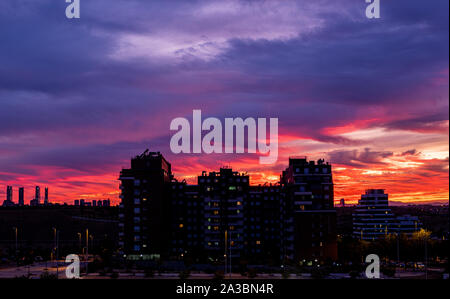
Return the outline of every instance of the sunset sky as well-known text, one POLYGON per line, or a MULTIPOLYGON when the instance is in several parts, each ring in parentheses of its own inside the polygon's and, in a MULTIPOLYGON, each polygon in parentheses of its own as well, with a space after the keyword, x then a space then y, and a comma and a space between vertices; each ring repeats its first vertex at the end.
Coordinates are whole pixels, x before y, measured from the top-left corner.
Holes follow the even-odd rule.
POLYGON ((26 204, 34 196, 34 185, 49 186, 51 202, 73 202, 74 198, 109 199, 118 203, 118 172, 129 165, 130 158, 146 150, 159 151, 171 162, 176 177, 194 183, 202 170, 213 171, 225 164, 250 174, 252 184, 277 181, 282 170, 288 166, 288 156, 299 155, 314 159, 322 158, 332 163, 336 200, 343 198, 354 204, 366 188, 384 188, 391 201, 416 203, 449 203, 449 44, 448 0, 407 0, 381 1, 381 19, 366 19, 364 0, 314 1, 187 1, 81 0, 81 18, 69 20, 65 16, 65 0, 1 0, 0 5, 0 204, 5 199, 6 185, 14 186, 14 201, 17 202, 17 187, 24 186, 26 204), (169 147, 171 120, 177 117, 192 118, 192 109, 201 109, 204 117, 277 117, 279 121, 279 158, 275 165, 260 165, 258 155, 216 154, 172 154, 169 147))

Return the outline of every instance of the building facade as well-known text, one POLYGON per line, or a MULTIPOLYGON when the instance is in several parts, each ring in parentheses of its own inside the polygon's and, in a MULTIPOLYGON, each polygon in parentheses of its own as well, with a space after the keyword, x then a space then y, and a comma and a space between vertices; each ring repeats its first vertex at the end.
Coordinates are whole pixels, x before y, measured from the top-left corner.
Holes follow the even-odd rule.
POLYGON ((250 186, 250 176, 222 166, 218 171, 208 172, 204 171, 198 176, 196 185, 189 185, 184 181, 178 182, 171 172, 171 166, 160 153, 151 153, 147 151, 131 160, 131 168, 122 170, 119 176, 121 193, 119 233, 121 252, 130 259, 151 259, 190 260, 194 262, 243 263, 280 265, 284 260, 298 261, 304 259, 318 259, 323 260, 336 258, 336 239, 335 228, 336 214, 333 203, 333 186, 331 172, 331 165, 320 160, 316 163, 297 159, 290 159, 288 168, 281 177, 281 183, 250 186))
POLYGON ((121 200, 119 207, 119 230, 119 245, 123 253, 137 256, 146 255, 146 257, 165 258, 169 250, 168 246, 170 239, 171 218, 169 213, 170 201, 168 200, 168 192, 172 178, 171 166, 159 152, 149 152, 148 150, 131 160, 131 168, 127 169, 122 169, 119 179, 121 182, 120 186, 121 192, 120 196, 121 200))
POLYGON ((364 195, 363 193, 353 214, 353 237, 363 240, 375 240, 381 238, 383 238, 389 234, 410 234, 421 229, 422 225, 418 218, 418 217, 406 215, 396 217, 389 207, 388 194, 382 189, 367 189, 364 195))
POLYGON ((336 223, 336 211, 334 207, 334 195, 331 165, 323 160, 313 161, 309 161, 304 157, 289 158, 289 167, 282 174, 281 179, 283 200, 281 205, 282 221, 282 242, 281 247, 283 260, 293 261, 330 260, 335 260, 337 256, 336 223))

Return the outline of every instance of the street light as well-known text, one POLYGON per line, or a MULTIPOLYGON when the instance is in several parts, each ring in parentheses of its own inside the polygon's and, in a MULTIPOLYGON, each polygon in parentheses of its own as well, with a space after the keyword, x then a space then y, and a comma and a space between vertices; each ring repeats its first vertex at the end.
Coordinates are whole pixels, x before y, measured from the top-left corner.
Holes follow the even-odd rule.
POLYGON ((17 227, 13 227, 13 229, 15 232, 15 254, 17 265, 18 263, 18 229, 17 227))
POLYGON ((56 260, 56 275, 58 279, 59 271, 58 259, 59 247, 59 231, 54 227, 53 226, 54 236, 54 248, 56 260))
POLYGON ((89 232, 87 228, 86 230, 86 250, 85 254, 86 266, 86 277, 88 274, 88 255, 89 239, 89 232))
POLYGON ((77 234, 78 235, 79 243, 79 248, 81 254, 82 252, 82 235, 79 231, 77 234))
POLYGON ((89 235, 89 237, 91 241, 91 245, 92 253, 94 253, 94 237, 91 233, 91 235, 89 235))

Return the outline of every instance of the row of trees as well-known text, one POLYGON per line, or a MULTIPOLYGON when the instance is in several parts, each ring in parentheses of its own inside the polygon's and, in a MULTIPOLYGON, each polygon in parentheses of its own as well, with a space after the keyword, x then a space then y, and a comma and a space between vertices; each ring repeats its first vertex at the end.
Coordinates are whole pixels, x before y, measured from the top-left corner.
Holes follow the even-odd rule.
POLYGON ((383 238, 372 241, 357 240, 350 237, 338 238, 338 253, 340 261, 344 263, 350 262, 355 263, 359 263, 364 262, 364 258, 369 254, 377 254, 381 259, 385 260, 405 262, 424 262, 426 254, 428 261, 435 261, 444 259, 448 259, 448 255, 449 249, 448 244, 448 240, 438 240, 430 238, 431 233, 423 229, 414 233, 410 236, 404 235, 388 234, 383 238))

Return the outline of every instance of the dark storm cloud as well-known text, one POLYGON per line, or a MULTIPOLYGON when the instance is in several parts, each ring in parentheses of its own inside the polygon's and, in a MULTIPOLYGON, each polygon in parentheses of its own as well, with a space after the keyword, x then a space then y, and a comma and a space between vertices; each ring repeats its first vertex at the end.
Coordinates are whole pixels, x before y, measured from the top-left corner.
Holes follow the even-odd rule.
MULTIPOLYGON (((67 20, 64 15, 65 1, 43 1, 7 0, 0 3, 0 170, 38 175, 39 171, 32 167, 58 166, 73 170, 100 173, 117 165, 148 146, 168 151, 169 122, 173 117, 189 115, 195 107, 211 116, 254 117, 279 117, 281 134, 348 146, 366 146, 364 142, 330 133, 329 129, 356 124, 354 129, 378 126, 391 129, 443 132, 448 116, 448 89, 448 1, 433 1, 433 5, 427 5, 422 1, 383 1, 381 20, 367 20, 364 15, 365 1, 294 1, 272 2, 250 1, 83 1, 81 20, 67 20)), ((353 151, 335 151, 330 154, 331 159, 359 167, 379 163, 392 152, 361 150, 353 151)), ((11 174, 0 174, 6 179, 11 174)))

